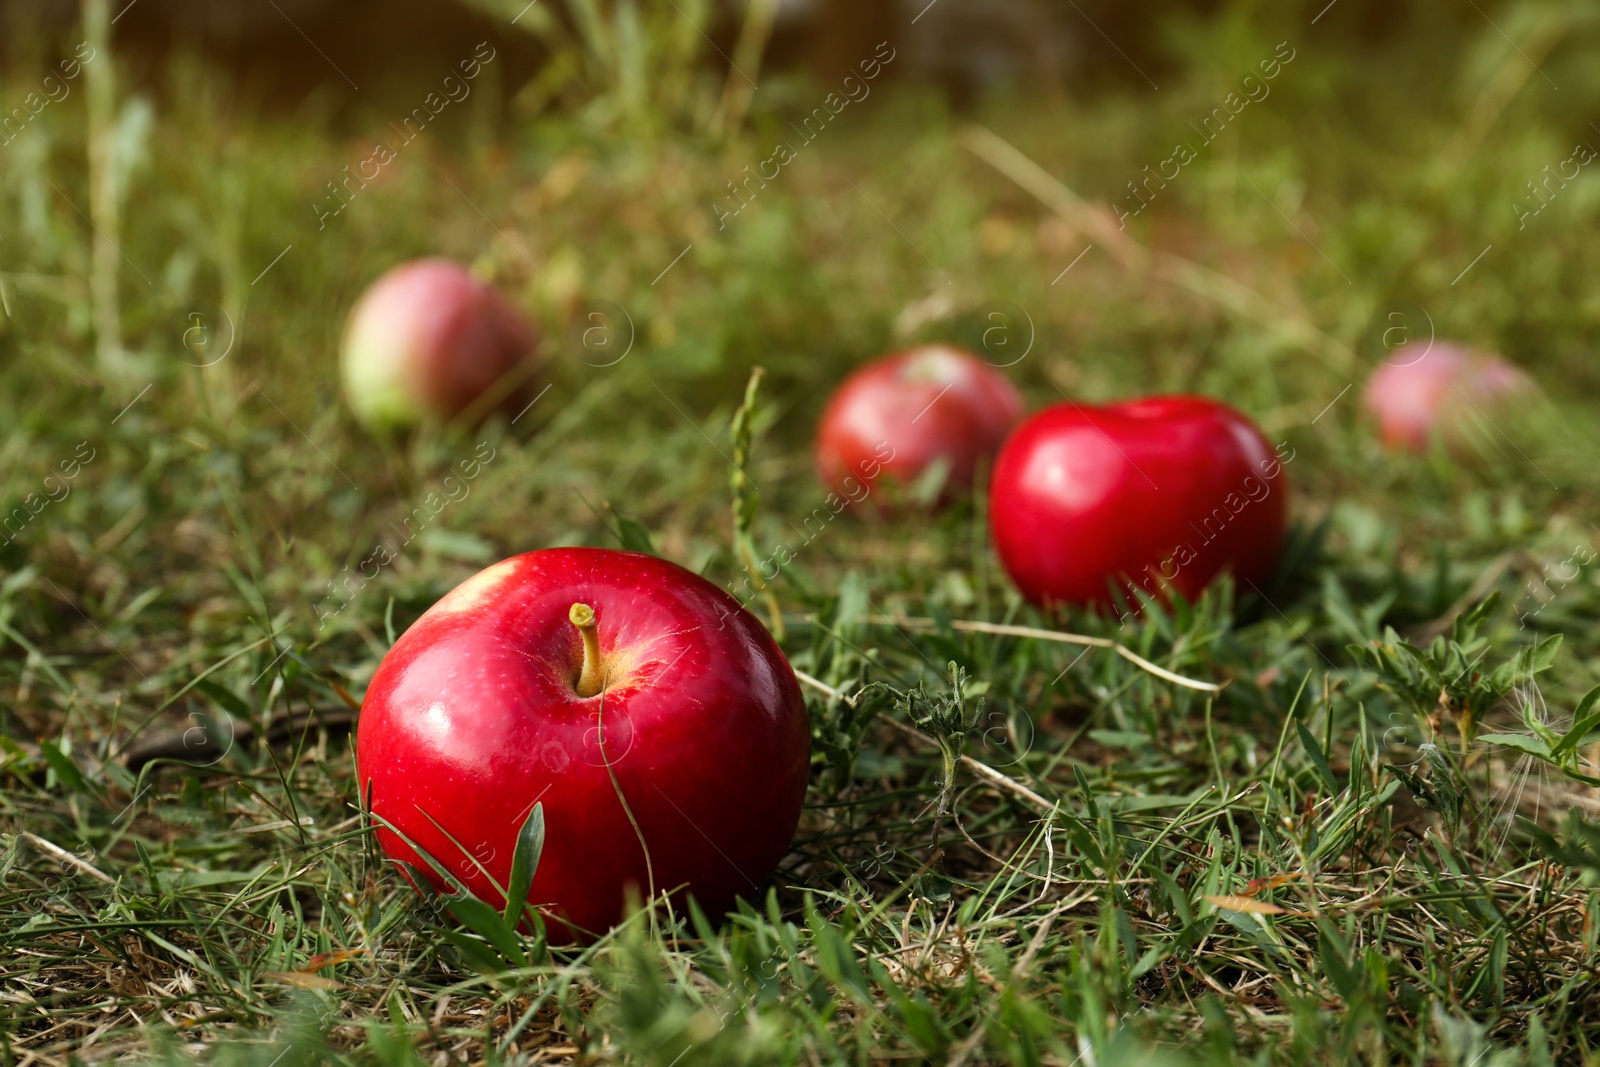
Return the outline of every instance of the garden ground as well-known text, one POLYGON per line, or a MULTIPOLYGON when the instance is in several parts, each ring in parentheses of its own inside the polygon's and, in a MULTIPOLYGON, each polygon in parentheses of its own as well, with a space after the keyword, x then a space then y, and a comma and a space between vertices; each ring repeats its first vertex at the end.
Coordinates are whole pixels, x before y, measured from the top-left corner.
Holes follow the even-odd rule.
MULTIPOLYGON (((1583 1063, 1600 1040, 1600 797, 1585 693, 1600 683, 1596 430, 1600 192, 1575 146, 1600 144, 1581 105, 1599 89, 1594 15, 1554 4, 1496 5, 1373 43, 1306 5, 1233 5, 1174 34, 1172 72, 1084 98, 1019 90, 964 113, 891 79, 799 133, 830 90, 785 73, 759 73, 760 101, 706 74, 695 39, 671 11, 647 14, 637 53, 612 29, 557 43, 561 66, 508 101, 486 60, 472 90, 408 141, 395 113, 336 110, 320 95, 288 114, 246 104, 218 72, 187 58, 140 91, 103 77, 116 59, 101 30, 76 86, 0 149, 0 576, 0 976, 0 1055, 17 1064, 148 1057, 160 1062, 799 1064, 867 1063, 1583 1063), (569 543, 641 545, 738 589, 750 560, 789 559, 752 603, 811 684, 815 771, 800 834, 765 895, 725 921, 677 910, 641 914, 595 946, 561 950, 466 929, 383 866, 356 805, 348 731, 363 687, 396 634, 455 583, 509 553, 569 543), (807 438, 829 388, 864 357, 916 340, 956 340, 1005 365, 1033 404, 1195 390, 1237 404, 1287 450, 1296 532, 1276 580, 1126 622, 1022 606, 992 557, 981 496, 930 521, 886 518, 864 504, 820 525, 807 438), (365 283, 399 260, 428 253, 469 261, 544 323, 550 389, 516 421, 380 444, 355 427, 338 395, 336 355, 343 314, 365 283), (1359 416, 1360 382, 1403 341, 1433 336, 1496 347, 1534 373, 1547 398, 1486 423, 1460 457, 1387 455, 1359 416), (1172 683, 1112 650, 1005 632, 1019 625, 1106 638, 1207 689, 1172 683), (749 524, 730 519, 735 450, 759 499, 749 524), (752 367, 766 370, 739 441, 732 429, 752 367), (406 530, 392 565, 362 568, 374 545, 406 530), (479 474, 445 496, 441 479, 471 456, 479 474)), ((73 52, 76 37, 9 69, 7 110, 73 52)), ((419 102, 447 72, 417 72, 419 102)))

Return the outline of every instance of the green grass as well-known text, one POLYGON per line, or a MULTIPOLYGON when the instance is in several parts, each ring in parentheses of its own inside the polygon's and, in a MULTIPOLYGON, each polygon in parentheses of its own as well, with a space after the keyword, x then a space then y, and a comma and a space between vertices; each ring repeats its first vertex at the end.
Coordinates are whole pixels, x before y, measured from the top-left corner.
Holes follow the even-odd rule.
MULTIPOLYGON (((149 96, 83 80, 0 153, 0 512, 38 509, 0 549, 0 1055, 9 1063, 148 1058, 160 1062, 799 1064, 870 1063, 1579 1063, 1600 1060, 1600 811, 1581 700, 1600 680, 1596 567, 1596 448, 1600 188, 1587 168, 1521 229, 1511 203, 1593 131, 1595 19, 1577 8, 1525 3, 1425 16, 1373 43, 1316 5, 1237 4, 1210 22, 1167 32, 1178 74, 1081 99, 1023 91, 962 116, 905 83, 853 104, 720 231, 713 205, 828 89, 771 72, 738 134, 725 134, 727 96, 673 16, 648 15, 642 59, 613 31, 559 44, 571 78, 522 91, 502 116, 488 80, 320 230, 312 205, 404 107, 330 117, 320 97, 287 116, 247 105, 197 57, 178 61, 149 96), (519 945, 501 967, 383 865, 355 806, 347 713, 395 635, 453 585, 495 558, 551 544, 615 544, 642 523, 662 554, 732 587, 743 578, 728 508, 732 418, 753 365, 767 370, 749 425, 753 552, 794 554, 773 587, 793 664, 843 696, 809 690, 816 768, 800 833, 767 894, 728 918, 644 913, 586 950, 519 945), (1228 398, 1294 450, 1295 549, 1264 596, 1215 587, 1201 603, 1131 622, 1041 617, 1021 605, 989 552, 981 503, 912 522, 847 512, 808 539, 800 522, 823 500, 806 457, 810 426, 831 386, 860 359, 912 339, 982 344, 1001 301, 1025 357, 1009 370, 1034 404, 1189 389, 1228 398), (544 323, 553 387, 522 421, 380 445, 356 429, 338 396, 335 354, 344 312, 365 283, 402 257, 437 253, 471 261, 544 323), (1470 458, 1389 456, 1357 415, 1359 382, 1385 355, 1384 331, 1431 321, 1440 335, 1500 349, 1532 371, 1550 399, 1487 425, 1470 458), (1297 56, 1121 235, 1069 202, 1111 203, 1285 39, 1297 56), (480 448, 494 457, 403 555, 333 614, 328 585, 480 448), (1169 671, 1225 687, 1215 697, 1163 681, 1110 651, 958 628, 975 620, 1109 636, 1169 671), (1050 176, 1029 192, 975 124, 991 130, 1050 176), (163 736, 211 746, 199 759, 125 760, 163 736), (602 301, 625 355, 580 339, 602 301)), ((76 37, 16 44, 0 101, 19 104, 76 37)))

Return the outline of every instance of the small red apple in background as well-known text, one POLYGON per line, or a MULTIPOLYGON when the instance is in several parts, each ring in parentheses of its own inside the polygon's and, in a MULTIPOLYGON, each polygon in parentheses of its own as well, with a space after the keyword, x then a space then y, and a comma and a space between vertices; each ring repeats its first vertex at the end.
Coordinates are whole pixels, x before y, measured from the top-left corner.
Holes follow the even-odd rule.
POLYGON ((1365 409, 1377 419, 1381 439, 1388 447, 1425 453, 1436 440, 1450 447, 1463 445, 1475 420, 1492 419, 1508 413, 1508 402, 1530 395, 1535 389, 1527 374, 1499 357, 1449 342, 1412 343, 1398 348, 1368 379, 1363 398, 1365 409))
MULTIPOLYGON (((378 668, 363 701, 357 737, 358 782, 369 809, 450 869, 477 897, 502 903, 477 864, 506 887, 519 829, 536 802, 544 805, 545 843, 528 900, 544 910, 553 940, 603 931, 620 920, 630 885, 639 896, 686 888, 709 911, 728 907, 736 895, 754 895, 789 847, 808 782, 810 722, 793 672, 765 628, 730 596, 693 573, 654 556, 590 548, 557 548, 511 557, 469 579, 433 606, 398 640, 378 668)), ((378 840, 388 855, 437 876, 401 838, 379 823, 378 840)))
POLYGON ((1004 374, 967 351, 943 345, 925 345, 885 356, 854 372, 832 396, 821 418, 813 454, 820 478, 830 487, 851 486, 845 479, 869 482, 885 477, 903 487, 914 482, 938 461, 948 463, 947 488, 970 487, 979 464, 993 455, 1025 410, 1022 397, 1004 374))
POLYGON ((1128 595, 1134 586, 1158 598, 1169 588, 1192 601, 1219 572, 1230 568, 1241 580, 1261 585, 1273 573, 1286 536, 1288 484, 1282 467, 1294 454, 1278 455, 1250 420, 1224 404, 1198 396, 1169 396, 1096 407, 1068 402, 1041 410, 1018 428, 999 453, 991 483, 990 518, 995 545, 1006 570, 1027 598, 1040 605, 1112 606, 1114 585, 1128 595))
POLYGON ((423 259, 398 266, 375 280, 351 310, 342 343, 342 370, 346 396, 359 421, 374 431, 397 431, 425 422, 441 422, 457 417, 513 373, 519 378, 505 383, 504 408, 525 404, 534 369, 531 361, 539 338, 531 324, 493 288, 473 278, 463 266, 443 259, 423 259))

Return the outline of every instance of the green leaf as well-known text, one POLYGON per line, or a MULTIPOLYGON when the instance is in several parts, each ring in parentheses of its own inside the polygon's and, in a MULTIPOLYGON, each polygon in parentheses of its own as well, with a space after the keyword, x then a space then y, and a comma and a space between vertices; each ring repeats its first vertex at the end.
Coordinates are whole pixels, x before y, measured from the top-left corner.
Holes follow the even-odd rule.
POLYGON ((1456 770, 1439 746, 1432 744, 1423 744, 1419 751, 1429 767, 1429 782, 1440 805, 1438 810, 1443 817, 1449 834, 1453 838, 1457 833, 1464 806, 1462 790, 1458 784, 1458 776, 1456 770))
POLYGON ((1330 791, 1336 793, 1338 789, 1337 782, 1320 745, 1303 723, 1297 720, 1296 727, 1301 743, 1330 791))
POLYGON ((1541 738, 1524 734, 1485 734, 1479 736, 1478 740, 1491 744, 1516 749, 1548 761, 1552 760, 1552 750, 1541 738))
POLYGON ((249 719, 250 710, 247 704, 233 692, 218 684, 207 679, 201 679, 195 683, 195 687, 224 709, 239 719, 249 719))
POLYGON ((457 895, 470 895, 470 891, 449 869, 385 818, 369 809, 368 816, 394 834, 428 864, 428 866, 444 880, 457 895))
POLYGON ((1579 746, 1591 732, 1600 727, 1600 711, 1590 711, 1600 693, 1600 688, 1596 688, 1584 697, 1575 711, 1575 720, 1573 725, 1551 748, 1551 755, 1559 759, 1579 746))
POLYGON ((134 844, 136 853, 145 872, 151 887, 159 897, 165 895, 165 889, 151 858, 143 842, 135 837, 134 844))
POLYGON ((499 912, 483 901, 470 894, 444 897, 445 906, 455 918, 494 947, 505 961, 512 966, 521 967, 526 965, 526 960, 518 934, 499 912))
POLYGON ((1439 811, 1438 802, 1433 791, 1425 779, 1408 768, 1393 764, 1385 764, 1384 769, 1401 781, 1419 804, 1430 810, 1439 811))
POLYGON ((0 634, 8 638, 30 654, 30 665, 36 665, 64 693, 74 693, 74 688, 60 673, 52 661, 43 654, 33 643, 7 623, 4 619, 0 617, 0 634))
POLYGON ((1490 595, 1468 612, 1458 617, 1452 628, 1452 639, 1459 644, 1467 644, 1473 641, 1481 628, 1487 621, 1500 601, 1500 593, 1496 591, 1490 595))
POLYGON ((504 919, 513 929, 520 924, 543 849, 545 830, 542 803, 535 803, 518 833, 507 889, 507 898, 504 910, 504 919))
POLYGON ((1353 960, 1349 945, 1331 924, 1324 920, 1319 923, 1318 952, 1324 971, 1340 996, 1348 1002, 1356 1000, 1361 992, 1361 966, 1359 961, 1353 960))
POLYGON ((504 962, 496 958, 487 945, 482 942, 453 930, 441 929, 436 932, 441 937, 461 954, 467 964, 485 975, 496 975, 502 973, 507 969, 504 962))
POLYGON ((1089 731, 1090 738, 1105 747, 1138 750, 1147 749, 1152 743, 1149 735, 1143 732, 1119 730, 1095 729, 1089 731))
POLYGON ((1163 946, 1153 946, 1146 951, 1128 972, 1128 977, 1134 979, 1139 978, 1165 959, 1169 954, 1169 950, 1163 946))
POLYGON ((1063 830, 1076 848, 1095 866, 1103 870, 1107 867, 1107 862, 1098 842, 1085 824, 1070 814, 1063 813, 1063 830))
POLYGON ((1523 721, 1533 735, 1542 741, 1548 747, 1553 748, 1560 740, 1559 736, 1538 718, 1535 707, 1531 701, 1525 701, 1522 716, 1523 721))
POLYGON ((829 980, 852 1000, 861 1005, 875 1005, 871 986, 850 943, 837 926, 813 913, 807 916, 807 923, 812 935, 816 966, 829 980))
POLYGON ((1575 720, 1583 718, 1600 700, 1600 686, 1597 686, 1586 694, 1579 702, 1574 711, 1575 720))
POLYGON ((3 839, 6 846, 3 856, 0 856, 0 885, 3 885, 13 868, 19 856, 22 839, 20 835, 3 835, 3 839))
POLYGON ((930 506, 935 502, 945 487, 952 467, 948 457, 941 455, 926 467, 911 484, 908 496, 919 505, 930 506))
POLYGON ((652 555, 659 555, 650 530, 641 521, 613 510, 607 505, 613 520, 611 531, 624 550, 652 555))
POLYGON ((1558 634, 1537 642, 1529 654, 1527 670, 1529 676, 1544 672, 1552 667, 1564 642, 1564 635, 1558 634))
POLYGON ((1579 871, 1586 886, 1600 885, 1600 825, 1586 821, 1576 809, 1568 812, 1561 840, 1535 823, 1525 822, 1526 828, 1536 844, 1548 859, 1579 871))
POLYGON ((426 899, 434 899, 440 896, 436 888, 423 870, 416 865, 404 860, 393 861, 404 871, 415 889, 426 899))
POLYGON ((1170 875, 1158 867, 1152 867, 1151 872, 1166 894, 1174 912, 1184 927, 1194 923, 1193 909, 1187 895, 1170 875))
POLYGON ((67 742, 63 739, 59 742, 46 742, 40 745, 41 754, 58 779, 71 793, 87 793, 91 792, 81 772, 65 750, 67 742))

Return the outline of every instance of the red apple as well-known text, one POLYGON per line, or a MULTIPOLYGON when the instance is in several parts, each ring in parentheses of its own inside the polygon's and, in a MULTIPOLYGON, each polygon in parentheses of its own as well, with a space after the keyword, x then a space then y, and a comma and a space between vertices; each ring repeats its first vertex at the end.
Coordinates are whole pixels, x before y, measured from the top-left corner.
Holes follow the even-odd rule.
POLYGON ((545 913, 553 940, 604 931, 621 919, 627 894, 688 891, 707 909, 725 909, 737 895, 753 895, 789 848, 809 778, 809 721, 794 673, 765 628, 729 595, 686 569, 648 555, 590 548, 556 548, 511 557, 470 578, 434 605, 394 645, 375 674, 362 705, 357 738, 358 781, 372 813, 400 832, 379 826, 378 841, 389 857, 415 865, 443 888, 444 884, 400 834, 447 867, 480 899, 503 904, 484 872, 506 887, 518 831, 536 802, 543 805, 547 837, 528 900, 545 913))
POLYGON ((1533 383, 1520 369, 1496 356, 1451 343, 1434 341, 1401 346, 1369 377, 1364 394, 1364 406, 1377 421, 1382 442, 1392 448, 1426 452, 1435 440, 1455 448, 1465 443, 1475 420, 1490 420, 1509 413, 1509 403, 1533 392, 1533 383))
POLYGON ((853 373, 834 394, 822 415, 815 446, 815 463, 821 479, 830 486, 843 488, 854 496, 857 487, 882 476, 902 486, 917 481, 936 461, 948 464, 947 487, 970 487, 980 463, 992 457, 1025 410, 1021 396, 1005 375, 968 352, 944 345, 927 345, 884 356, 853 373))
POLYGON ((1224 404, 1198 396, 1170 396, 1096 407, 1069 402, 1044 409, 1019 427, 999 453, 991 484, 990 518, 995 544, 1004 566, 1024 595, 1037 604, 1109 606, 1118 587, 1135 608, 1134 586, 1161 599, 1170 589, 1193 601, 1217 574, 1228 568, 1243 582, 1264 583, 1275 568, 1286 534, 1288 484, 1282 466, 1294 456, 1277 454, 1250 420, 1224 404))
POLYGON ((394 431, 425 422, 443 422, 458 416, 498 385, 507 392, 500 405, 509 409, 525 404, 534 375, 533 356, 538 340, 535 330, 495 289, 474 279, 462 265, 440 259, 423 259, 394 268, 375 281, 352 308, 343 337, 342 366, 346 397, 359 421, 375 431, 394 431))

